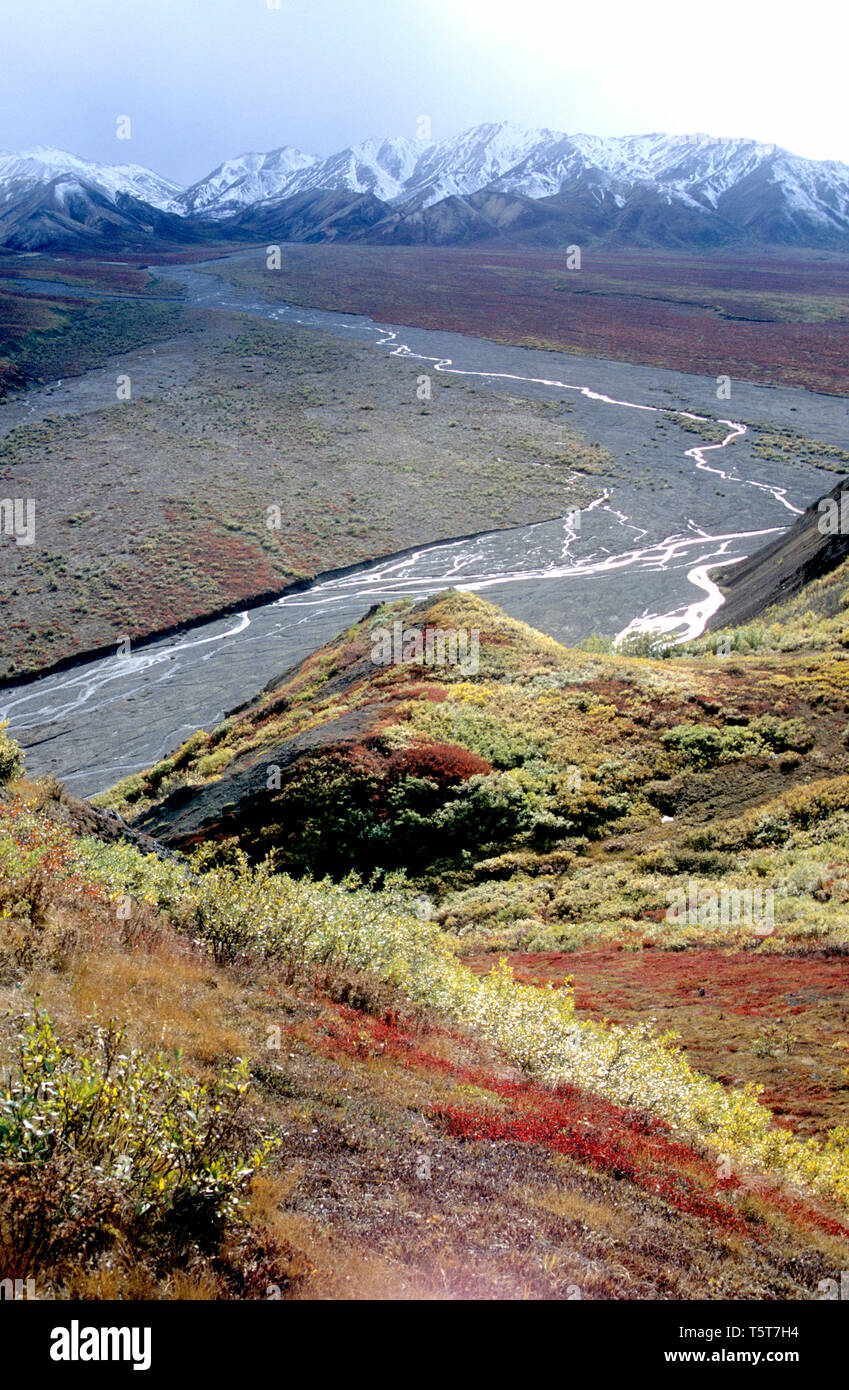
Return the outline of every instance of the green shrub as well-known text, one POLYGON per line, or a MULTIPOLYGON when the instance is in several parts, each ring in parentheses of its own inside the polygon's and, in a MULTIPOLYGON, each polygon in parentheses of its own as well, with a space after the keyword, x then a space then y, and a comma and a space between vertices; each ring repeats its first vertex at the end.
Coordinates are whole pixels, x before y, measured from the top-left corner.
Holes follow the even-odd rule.
POLYGON ((545 736, 530 733, 520 726, 503 722, 488 712, 474 705, 457 701, 446 701, 436 705, 429 705, 415 710, 413 720, 416 731, 435 741, 456 744, 483 758, 495 768, 506 771, 520 766, 541 756, 545 747, 545 736))
POLYGON ((20 746, 4 732, 8 727, 8 722, 0 722, 0 785, 18 778, 23 773, 24 756, 20 746))
POLYGON ((179 1054, 146 1058, 126 1045, 125 1033, 112 1022, 105 1028, 94 1022, 81 1045, 68 1046, 58 1040, 46 1011, 22 1017, 14 1066, 0 1088, 0 1163, 11 1163, 32 1171, 59 1154, 73 1161, 83 1182, 95 1173, 114 1185, 128 1209, 155 1222, 177 1219, 187 1229, 214 1229, 237 1213, 247 1182, 275 1145, 264 1137, 257 1143, 240 1121, 240 1111, 249 1085, 247 1064, 243 1061, 214 1084, 206 1085, 181 1073, 179 1054))
POLYGON ((679 754, 688 765, 696 769, 709 768, 719 763, 735 761, 743 757, 765 752, 765 744, 758 730, 753 726, 730 725, 718 728, 708 724, 686 724, 666 731, 661 736, 661 743, 679 754))
POLYGON ((627 793, 619 791, 613 794, 607 794, 596 784, 588 779, 583 779, 579 786, 572 786, 568 776, 558 778, 552 810, 558 818, 561 835, 594 835, 602 826, 623 816, 631 809, 631 802, 627 793))
POLYGON ((176 769, 172 759, 168 758, 161 761, 154 766, 145 774, 146 780, 151 790, 155 790, 159 788, 160 784, 172 775, 176 769))
POLYGON ((614 651, 613 639, 593 632, 579 643, 577 649, 589 653, 601 653, 608 654, 614 651))
POLYGON ((148 790, 147 784, 144 778, 138 774, 134 774, 123 781, 120 785, 120 789, 123 796, 123 800, 128 803, 133 803, 139 800, 148 790))
MULTIPOLYGON (((232 863, 225 867, 209 869, 199 875, 191 894, 192 930, 209 945, 218 964, 230 963, 250 951, 262 951, 265 927, 273 916, 276 894, 275 889, 281 882, 272 876, 273 861, 269 858, 252 870, 243 851, 236 849, 231 854, 232 863)), ((195 861, 199 869, 208 857, 208 851, 201 850, 195 861)))
POLYGON ((233 761, 233 753, 231 749, 225 747, 217 749, 213 752, 199 759, 194 769, 198 776, 205 777, 210 777, 220 772, 233 761))
POLYGON ((146 903, 158 911, 166 911, 175 907, 186 887, 187 870, 178 859, 164 860, 154 853, 143 855, 134 846, 122 841, 107 843, 92 837, 84 837, 74 842, 74 860, 85 872, 93 877, 114 895, 129 895, 140 902, 146 903))
POLYGON ((210 736, 202 730, 198 730, 190 737, 172 757, 173 766, 175 770, 181 770, 187 766, 209 742, 210 736))
POLYGON ((683 759, 693 767, 705 767, 713 765, 718 759, 722 744, 721 736, 718 730, 711 726, 701 725, 685 725, 664 732, 661 737, 661 743, 680 754, 683 759))
POLYGON ((771 750, 778 752, 789 750, 801 752, 809 750, 815 742, 814 735, 803 719, 797 718, 782 720, 772 715, 765 715, 753 721, 750 726, 771 750))
POLYGON ((237 722, 234 717, 229 717, 224 720, 212 730, 209 736, 210 742, 213 746, 225 739, 233 728, 237 722))
POLYGON ((631 657, 666 658, 670 655, 674 647, 674 640, 670 638, 669 634, 659 630, 651 630, 644 632, 635 632, 624 637, 614 649, 622 655, 631 657))
POLYGON ((270 807, 262 825, 241 838, 255 859, 274 848, 278 866, 286 871, 341 876, 353 869, 365 872, 402 867, 415 872, 436 862, 498 848, 531 828, 535 809, 532 788, 519 780, 530 773, 466 773, 473 764, 463 750, 430 746, 382 759, 370 750, 333 751, 303 759, 290 774, 270 807), (408 752, 418 755, 410 762, 404 761, 408 752))

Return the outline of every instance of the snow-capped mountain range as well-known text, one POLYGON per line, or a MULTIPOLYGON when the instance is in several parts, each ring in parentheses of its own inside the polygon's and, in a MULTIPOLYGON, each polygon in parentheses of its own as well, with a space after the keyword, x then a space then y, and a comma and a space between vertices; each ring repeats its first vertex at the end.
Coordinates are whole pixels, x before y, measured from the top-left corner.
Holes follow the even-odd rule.
POLYGON ((742 180, 768 165, 777 184, 802 212, 845 230, 849 216, 849 166, 801 159, 776 146, 745 139, 721 139, 703 135, 651 135, 610 138, 521 129, 508 123, 482 125, 444 142, 420 142, 407 139, 370 140, 322 160, 285 147, 264 155, 249 154, 233 159, 187 190, 182 199, 185 210, 218 219, 259 201, 289 197, 308 190, 344 190, 372 194, 388 204, 415 200, 425 208, 449 196, 465 196, 489 188, 533 198, 559 195, 577 179, 590 176, 622 205, 640 184, 695 207, 716 210, 723 196, 742 180))
POLYGON ((231 161, 188 190, 184 196, 186 209, 194 212, 202 205, 206 216, 224 217, 256 201, 252 176, 256 160, 263 161, 264 189, 261 199, 289 197, 309 190, 346 191, 371 194, 388 204, 415 200, 426 207, 448 196, 473 194, 499 179, 541 145, 561 138, 547 131, 525 131, 504 123, 477 127, 453 139, 439 142, 404 139, 372 139, 323 159, 285 148, 263 155, 247 154, 231 161))
POLYGON ((162 211, 180 214, 183 210, 180 200, 183 189, 140 165, 110 165, 84 160, 66 152, 46 147, 39 147, 19 154, 0 154, 0 200, 10 197, 10 189, 21 184, 32 186, 55 184, 59 197, 76 189, 82 184, 92 185, 111 198, 121 195, 130 196, 162 211))
POLYGON ((444 244, 492 239, 550 246, 583 238, 703 246, 740 242, 849 246, 849 166, 800 158, 777 146, 751 140, 657 134, 611 138, 526 129, 505 122, 481 125, 448 140, 371 139, 323 159, 287 146, 231 158, 186 190, 137 165, 103 165, 49 148, 0 156, 0 247, 29 249, 71 242, 181 240, 276 234, 282 239, 319 240, 333 237, 387 242, 444 244))

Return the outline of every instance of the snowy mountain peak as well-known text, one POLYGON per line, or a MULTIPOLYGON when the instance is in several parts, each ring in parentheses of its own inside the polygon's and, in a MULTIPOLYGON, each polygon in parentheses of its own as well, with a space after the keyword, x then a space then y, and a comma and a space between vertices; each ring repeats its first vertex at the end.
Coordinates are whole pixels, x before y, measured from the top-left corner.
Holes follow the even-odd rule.
POLYGON ((53 179, 71 176, 81 184, 93 187, 113 202, 120 195, 128 196, 163 211, 176 212, 180 210, 177 200, 181 192, 179 186, 138 165, 109 165, 82 159, 68 152, 51 147, 37 146, 18 154, 0 153, 0 191, 8 184, 21 183, 31 186, 50 183, 53 179))
POLYGON ((320 162, 318 156, 308 155, 293 147, 283 146, 266 153, 249 152, 222 163, 210 174, 187 189, 180 200, 183 213, 223 218, 251 204, 270 198, 287 196, 289 186, 295 176, 320 162))
POLYGON ((290 226, 291 235, 323 237, 322 223, 310 224, 310 194, 339 210, 341 193, 361 198, 364 222, 352 222, 352 235, 370 235, 364 226, 384 216, 388 226, 379 234, 419 240, 524 234, 515 219, 529 217, 539 236, 559 237, 556 226, 542 233, 539 219, 557 218, 590 236, 716 246, 739 239, 784 244, 844 244, 849 238, 849 168, 836 161, 807 161, 776 145, 746 138, 654 132, 616 137, 525 128, 509 121, 484 123, 444 140, 372 137, 323 158, 284 144, 268 152, 247 152, 226 161, 186 190, 135 164, 108 166, 45 146, 0 156, 0 245, 59 232, 42 204, 52 198, 63 233, 79 212, 96 195, 120 212, 125 198, 184 220, 186 237, 206 236, 210 224, 232 222, 234 235, 247 234, 254 209, 264 227, 274 227, 278 208, 297 195, 300 221, 290 226), (498 215, 493 195, 500 195, 504 223, 480 222, 482 205, 489 199, 487 217, 498 215), (525 204, 550 199, 531 213, 525 204), (427 217, 439 203, 439 217, 427 217))

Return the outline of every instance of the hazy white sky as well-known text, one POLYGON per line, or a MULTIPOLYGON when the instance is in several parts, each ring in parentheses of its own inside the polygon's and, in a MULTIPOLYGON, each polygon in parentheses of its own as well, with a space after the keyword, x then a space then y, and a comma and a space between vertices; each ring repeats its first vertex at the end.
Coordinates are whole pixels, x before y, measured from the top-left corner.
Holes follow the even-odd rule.
POLYGON ((753 136, 813 158, 849 159, 849 119, 846 102, 849 24, 847 0, 737 0, 712 4, 683 0, 584 0, 315 0, 258 0, 0 0, 0 149, 14 150, 45 143, 106 161, 143 163, 181 182, 191 182, 234 153, 289 144, 323 155, 374 134, 415 136, 418 116, 429 115, 435 139, 484 121, 505 119, 572 132, 619 134, 659 130, 753 136), (116 139, 116 120, 131 116, 132 140, 116 139))

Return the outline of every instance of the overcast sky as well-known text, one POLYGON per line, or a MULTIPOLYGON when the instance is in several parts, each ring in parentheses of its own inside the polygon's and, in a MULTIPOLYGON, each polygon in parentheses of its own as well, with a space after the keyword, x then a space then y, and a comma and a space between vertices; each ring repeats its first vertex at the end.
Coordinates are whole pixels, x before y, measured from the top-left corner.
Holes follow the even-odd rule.
POLYGON ((428 115, 437 140, 490 119, 602 135, 660 131, 754 136, 810 157, 849 160, 849 118, 846 105, 848 24, 846 0, 735 0, 731 3, 679 0, 405 0, 278 0, 210 0, 0 0, 0 148, 13 151, 44 143, 107 162, 142 163, 181 183, 191 182, 231 155, 288 144, 324 155, 375 134, 416 136, 418 117, 428 115), (119 116, 131 117, 131 140, 115 138, 119 116))

